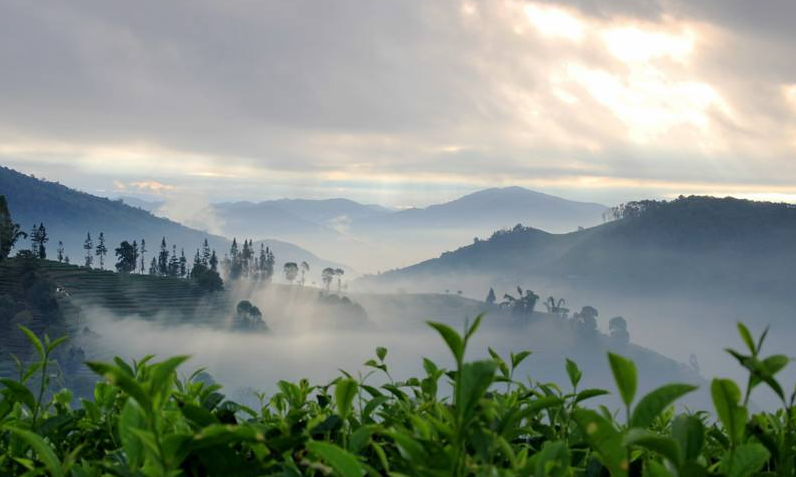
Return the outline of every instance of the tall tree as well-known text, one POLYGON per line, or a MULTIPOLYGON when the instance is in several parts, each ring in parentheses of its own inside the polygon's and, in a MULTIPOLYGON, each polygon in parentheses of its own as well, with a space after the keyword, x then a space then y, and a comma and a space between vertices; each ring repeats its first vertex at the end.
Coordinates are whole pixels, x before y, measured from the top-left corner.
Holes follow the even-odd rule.
POLYGON ((206 267, 210 266, 211 251, 208 242, 207 238, 205 238, 202 246, 201 263, 206 267))
POLYGON ((85 251, 85 267, 90 268, 93 262, 93 256, 92 252, 93 248, 93 242, 91 238, 90 233, 87 233, 87 237, 84 243, 83 247, 85 251))
POLYGON ((323 282, 327 292, 328 293, 332 281, 335 275, 335 271, 332 267, 328 267, 322 270, 322 282, 323 282))
POLYGON ((63 262, 64 260, 64 249, 63 242, 59 240, 58 244, 57 253, 57 258, 59 262, 63 262))
POLYGON ((31 251, 34 257, 41 259, 46 259, 46 252, 45 243, 49 241, 45 227, 42 222, 38 226, 34 224, 30 237, 31 239, 31 251))
POLYGON ((338 294, 340 294, 342 289, 342 277, 345 273, 343 269, 337 267, 334 271, 335 275, 337 278, 338 290, 338 294))
POLYGON ((27 234, 21 230, 19 224, 13 222, 8 206, 5 195, 0 195, 0 262, 8 257, 11 251, 14 247, 17 241, 21 238, 26 238, 27 234))
POLYGON ((177 254, 176 245, 172 245, 172 253, 169 260, 168 267, 168 276, 173 277, 179 277, 179 258, 177 254))
POLYGON ((162 276, 168 275, 169 258, 169 254, 165 237, 163 237, 161 242, 160 251, 158 255, 157 268, 158 274, 162 276))
POLYGON ((213 250, 209 260, 209 265, 211 270, 215 272, 217 272, 218 266, 218 259, 215 250, 213 250))
POLYGON ((98 243, 95 250, 95 254, 99 257, 100 270, 104 270, 104 257, 107 253, 107 249, 105 243, 104 233, 100 232, 98 239, 98 243))
POLYGON ((159 275, 158 264, 156 257, 152 257, 149 269, 149 275, 159 275))
POLYGON ((303 287, 305 283, 305 274, 309 272, 310 271, 310 267, 308 263, 306 261, 302 261, 300 265, 301 271, 301 278, 300 282, 303 287))
POLYGON ((136 254, 135 247, 127 241, 123 241, 118 248, 115 249, 115 253, 118 259, 118 260, 115 266, 119 273, 132 273, 135 269, 137 265, 136 254))
POLYGON ((485 301, 487 305, 494 305, 496 301, 496 296, 493 288, 491 286, 485 301))
POLYGON ((145 253, 147 252, 145 239, 142 238, 140 246, 140 273, 144 275, 145 267, 145 253))
POLYGON ((184 253, 184 249, 181 249, 181 253, 179 261, 179 275, 182 279, 187 277, 187 261, 184 253))
POLYGON ((137 242, 134 240, 132 244, 134 255, 133 267, 130 273, 134 273, 137 267, 138 260, 139 254, 139 250, 137 242))
POLYGON ((298 274, 298 265, 294 262, 286 262, 283 267, 284 274, 287 281, 292 285, 293 282, 298 274))

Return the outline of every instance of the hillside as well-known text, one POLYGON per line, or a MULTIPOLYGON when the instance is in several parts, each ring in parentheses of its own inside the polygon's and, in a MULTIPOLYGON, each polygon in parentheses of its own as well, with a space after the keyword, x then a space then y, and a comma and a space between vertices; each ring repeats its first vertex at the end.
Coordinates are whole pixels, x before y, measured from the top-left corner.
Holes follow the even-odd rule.
MULTIPOLYGON (((169 248, 175 243, 179 249, 184 249, 189 260, 193 257, 193 253, 206 238, 221 258, 229 248, 230 242, 228 238, 210 234, 184 226, 178 223, 155 215, 141 208, 128 205, 122 201, 103 198, 75 190, 54 182, 49 182, 25 175, 8 168, 0 167, 0 194, 6 195, 13 219, 27 232, 34 224, 45 223, 50 239, 47 245, 49 257, 54 257, 58 241, 63 241, 66 253, 73 263, 82 263, 84 254, 83 245, 87 233, 90 232, 95 244, 100 231, 104 233, 108 250, 106 268, 113 267, 113 250, 123 240, 145 240, 147 245, 147 262, 153 256, 160 244, 162 237, 166 237, 169 248)), ((307 261, 316 271, 328 266, 339 267, 339 263, 322 260, 309 251, 290 243, 253 235, 246 238, 265 239, 258 241, 273 249, 279 266, 285 261, 307 261)), ((22 248, 27 247, 27 241, 22 241, 22 248)))
POLYGON ((648 201, 636 204, 633 210, 629 207, 622 218, 606 224, 565 234, 555 234, 520 226, 496 232, 488 240, 481 240, 416 265, 363 279, 360 284, 385 285, 449 274, 483 274, 507 280, 524 280, 532 277, 565 282, 582 287, 608 289, 620 287, 637 292, 685 291, 695 284, 700 284, 699 293, 741 291, 786 299, 790 299, 789 285, 796 277, 796 256, 793 245, 796 241, 796 207, 786 204, 747 201, 729 198, 684 197, 670 202, 648 201))

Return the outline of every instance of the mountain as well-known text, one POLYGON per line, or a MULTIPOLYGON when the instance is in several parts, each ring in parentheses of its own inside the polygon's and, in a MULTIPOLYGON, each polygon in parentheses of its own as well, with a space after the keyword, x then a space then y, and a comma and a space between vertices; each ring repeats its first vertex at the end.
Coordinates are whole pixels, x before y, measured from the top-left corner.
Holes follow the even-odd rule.
POLYGON ((358 221, 355 229, 380 228, 402 229, 411 228, 462 228, 487 227, 492 229, 514 225, 518 223, 532 224, 536 228, 553 231, 569 231, 581 226, 590 226, 600 223, 607 208, 599 204, 573 201, 519 187, 508 187, 487 189, 472 193, 452 201, 423 208, 409 209, 358 221))
POLYGON ((796 205, 691 196, 668 202, 645 201, 630 204, 621 211, 622 218, 602 225, 565 234, 553 234, 532 228, 518 226, 512 229, 495 232, 488 240, 477 240, 472 244, 415 265, 362 279, 358 284, 364 288, 395 287, 415 289, 433 284, 453 289, 456 283, 472 284, 474 294, 496 283, 510 288, 517 284, 539 284, 546 289, 563 290, 576 295, 601 293, 607 296, 681 296, 712 303, 734 303, 754 295, 756 304, 762 302, 784 308, 796 305, 792 287, 796 280, 796 205))
MULTIPOLYGON (((518 187, 484 189, 449 202, 416 209, 395 210, 380 206, 363 204, 344 198, 318 200, 302 199, 282 199, 257 202, 231 202, 211 204, 190 219, 182 216, 171 216, 191 226, 199 223, 228 237, 271 237, 299 245, 366 271, 396 267, 432 257, 475 236, 480 236, 502 227, 509 227, 521 222, 552 231, 567 231, 600 223, 606 208, 598 204, 572 201, 518 187)), ((156 214, 170 216, 169 206, 126 197, 125 202, 156 214)))
MULTIPOLYGON (((188 259, 192 259, 194 251, 206 238, 221 258, 229 247, 229 239, 184 226, 176 222, 155 215, 144 209, 125 204, 122 200, 112 200, 95 196, 69 188, 60 184, 41 180, 4 167, 0 167, 0 194, 6 195, 13 219, 26 231, 30 231, 34 224, 45 223, 50 239, 47 248, 49 257, 55 257, 58 241, 63 241, 66 253, 73 263, 82 263, 85 252, 82 247, 87 233, 91 233, 95 246, 100 232, 104 233, 108 250, 105 267, 112 268, 114 262, 114 250, 122 240, 145 240, 147 245, 147 261, 152 257, 160 245, 162 237, 166 238, 169 247, 175 244, 179 250, 183 248, 188 259)), ((268 239, 259 241, 273 249, 278 264, 287 261, 306 261, 315 269, 319 270, 328 266, 346 268, 334 262, 323 260, 303 248, 283 241, 268 239)), ((27 241, 22 241, 22 247, 27 246, 27 241)), ((249 236, 253 238, 264 238, 260 236, 249 236)))
POLYGON ((617 220, 587 229, 558 235, 525 226, 496 232, 492 236, 411 266, 361 278, 351 284, 358 291, 457 292, 483 300, 491 286, 499 299, 506 293, 514 295, 518 285, 539 295, 538 309, 549 296, 566 299, 566 307, 573 311, 589 304, 600 311, 599 325, 606 331, 609 317, 621 315, 627 319, 633 341, 684 362, 697 355, 703 370, 710 375, 736 373, 732 360, 718 348, 708 349, 704 343, 733 342, 735 322, 745 322, 759 333, 769 324, 768 351, 789 352, 796 329, 792 311, 796 308, 796 209, 795 205, 709 197, 684 197, 668 202, 644 201, 626 205, 617 220))

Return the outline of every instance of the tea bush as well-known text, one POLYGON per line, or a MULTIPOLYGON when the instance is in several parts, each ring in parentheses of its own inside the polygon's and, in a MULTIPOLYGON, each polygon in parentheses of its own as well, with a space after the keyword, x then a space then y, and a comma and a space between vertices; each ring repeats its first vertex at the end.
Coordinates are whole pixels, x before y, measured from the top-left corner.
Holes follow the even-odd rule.
POLYGON ((273 396, 257 395, 261 404, 254 409, 225 399, 218 385, 205 383, 198 372, 186 379, 178 379, 176 370, 188 358, 180 356, 157 362, 150 355, 139 361, 86 364, 103 379, 95 385, 93 400, 81 400, 77 407, 68 389, 49 394, 52 352, 63 340, 40 339, 23 328, 38 353, 38 361, 20 368, 16 379, 0 378, 0 475, 96 477, 101 476, 395 476, 690 476, 723 475, 731 477, 794 475, 794 395, 787 396, 775 376, 790 361, 784 355, 760 356, 765 333, 756 342, 743 324, 738 327, 749 354, 728 350, 750 374, 744 392, 731 380, 715 379, 710 383, 714 412, 675 413, 674 401, 696 388, 685 384, 669 384, 642 396, 636 396, 637 371, 633 362, 614 354, 607 355, 625 411, 617 418, 605 407, 588 408, 588 401, 609 391, 579 388, 582 373, 574 362, 567 360, 568 386, 516 380, 513 372, 531 353, 523 352, 502 357, 490 349, 490 360, 466 361, 464 352, 481 321, 480 317, 460 334, 444 324, 430 323, 453 354, 456 369, 446 370, 424 358, 425 375, 396 382, 388 370, 386 348, 377 348, 374 358, 365 363, 369 373, 355 377, 346 373, 326 385, 281 381, 273 396), (748 406, 751 389, 766 385, 783 400, 777 412, 750 415, 748 406), (382 373, 387 384, 376 386, 367 384, 372 373, 382 373))

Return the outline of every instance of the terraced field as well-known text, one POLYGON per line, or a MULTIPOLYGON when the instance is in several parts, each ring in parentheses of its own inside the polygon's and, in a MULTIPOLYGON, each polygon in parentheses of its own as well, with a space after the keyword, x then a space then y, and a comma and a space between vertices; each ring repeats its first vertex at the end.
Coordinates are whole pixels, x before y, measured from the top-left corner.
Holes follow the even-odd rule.
POLYGON ((189 280, 141 275, 129 275, 97 270, 46 260, 33 263, 20 259, 10 259, 0 264, 0 296, 5 295, 17 303, 26 300, 22 280, 26 266, 36 266, 38 274, 56 287, 57 302, 61 317, 58 321, 33 306, 13 316, 0 316, 0 376, 8 376, 15 371, 11 354, 24 360, 31 351, 22 334, 16 328, 16 324, 23 324, 39 335, 46 332, 53 336, 64 334, 79 337, 91 333, 85 329, 85 316, 88 310, 101 310, 115 317, 136 316, 141 318, 177 322, 200 322, 204 324, 220 324, 230 309, 229 297, 224 293, 205 294, 196 284, 189 280))

